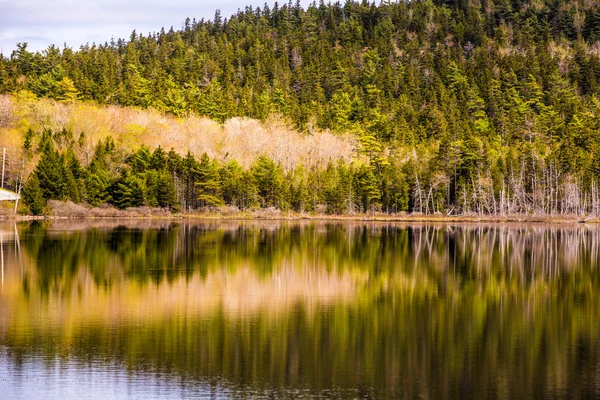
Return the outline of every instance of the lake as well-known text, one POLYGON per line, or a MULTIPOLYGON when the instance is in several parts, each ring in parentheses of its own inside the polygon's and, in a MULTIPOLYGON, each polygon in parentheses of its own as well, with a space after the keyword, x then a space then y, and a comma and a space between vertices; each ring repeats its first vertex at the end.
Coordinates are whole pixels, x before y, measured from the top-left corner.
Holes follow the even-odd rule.
POLYGON ((58 221, 0 225, 2 280, 0 291, 0 394, 1 399, 26 398, 422 398, 600 398, 600 227, 584 225, 512 224, 419 224, 295 222, 185 222, 154 220, 130 221, 58 221))

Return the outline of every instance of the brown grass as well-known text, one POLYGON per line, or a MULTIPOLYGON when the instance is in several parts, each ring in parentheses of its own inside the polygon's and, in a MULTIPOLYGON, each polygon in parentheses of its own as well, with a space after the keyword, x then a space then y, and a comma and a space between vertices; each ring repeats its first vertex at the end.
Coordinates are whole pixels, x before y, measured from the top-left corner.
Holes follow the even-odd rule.
POLYGON ((48 204, 49 214, 43 217, 17 216, 5 206, 0 208, 0 219, 15 219, 20 220, 39 219, 108 219, 117 218, 140 219, 159 219, 190 220, 194 219, 211 220, 316 220, 333 221, 371 221, 394 222, 435 223, 600 223, 600 219, 594 216, 556 215, 465 215, 446 216, 442 214, 430 215, 419 213, 398 213, 394 214, 378 213, 361 213, 332 215, 323 213, 300 213, 292 211, 282 211, 272 207, 264 209, 256 208, 245 210, 240 210, 232 206, 226 206, 215 208, 208 208, 192 212, 172 213, 167 209, 146 207, 140 207, 121 210, 109 205, 103 205, 99 207, 52 200, 48 204))
POLYGON ((125 210, 121 210, 109 205, 103 205, 100 207, 91 207, 88 205, 74 203, 70 201, 66 202, 54 200, 48 201, 49 217, 62 218, 138 218, 161 217, 173 216, 167 209, 146 207, 137 207, 129 208, 125 210))

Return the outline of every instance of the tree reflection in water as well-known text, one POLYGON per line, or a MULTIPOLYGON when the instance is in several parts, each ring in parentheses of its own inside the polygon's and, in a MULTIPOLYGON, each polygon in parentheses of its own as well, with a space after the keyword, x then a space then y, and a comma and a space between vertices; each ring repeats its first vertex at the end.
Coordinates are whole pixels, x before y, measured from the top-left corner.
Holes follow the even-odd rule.
POLYGON ((514 225, 426 225, 294 222, 189 222, 139 221, 124 224, 57 221, 53 223, 33 223, 19 226, 19 247, 13 234, 2 245, 5 272, 0 301, 0 342, 10 363, 17 365, 28 357, 42 356, 48 359, 95 359, 119 369, 165 373, 192 382, 209 381, 281 397, 291 397, 296 389, 312 395, 395 397, 600 397, 600 297, 599 293, 600 229, 595 226, 514 225))

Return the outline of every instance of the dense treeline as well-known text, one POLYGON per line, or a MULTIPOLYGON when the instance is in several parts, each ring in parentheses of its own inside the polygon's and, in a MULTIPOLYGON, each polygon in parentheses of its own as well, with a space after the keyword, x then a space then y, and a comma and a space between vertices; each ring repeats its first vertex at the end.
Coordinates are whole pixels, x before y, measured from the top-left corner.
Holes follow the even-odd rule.
POLYGON ((184 211, 229 205, 242 210, 250 208, 276 208, 282 211, 343 213, 374 210, 378 206, 389 212, 407 211, 409 202, 408 186, 401 171, 386 167, 383 174, 385 180, 382 194, 372 169, 366 164, 356 165, 340 160, 321 168, 315 167, 309 170, 301 165, 288 171, 267 156, 259 156, 250 168, 245 169, 235 159, 223 164, 204 153, 198 160, 189 152, 185 157, 172 150, 168 152, 159 147, 152 151, 146 145, 126 155, 110 137, 98 143, 88 166, 83 166, 74 154, 84 141, 84 133, 76 140, 72 132, 65 130, 58 132, 47 131, 38 136, 29 130, 23 147, 26 157, 33 158, 36 152, 39 159, 23 190, 23 198, 33 214, 43 213, 48 200, 84 202, 92 206, 111 204, 121 209, 144 206, 167 208, 173 211, 184 211), (41 136, 37 149, 32 148, 32 137, 41 136), (57 143, 66 150, 57 151, 57 143))
MULTIPOLYGON (((26 89, 41 97, 49 97, 66 102, 84 100, 161 110, 179 116, 198 114, 222 121, 239 115, 264 120, 273 113, 282 114, 307 134, 322 129, 355 134, 360 143, 360 161, 351 165, 332 165, 306 171, 300 166, 282 171, 275 165, 266 168, 280 175, 288 188, 276 185, 268 189, 244 181, 245 199, 282 208, 290 207, 294 200, 306 204, 344 204, 330 207, 333 212, 370 209, 457 213, 582 213, 599 211, 598 178, 600 171, 600 7, 597 2, 554 0, 417 1, 375 4, 353 2, 311 5, 305 10, 291 3, 241 11, 227 20, 217 13, 212 21, 187 20, 182 28, 142 36, 133 31, 129 40, 62 50, 52 46, 40 53, 30 53, 24 43, 8 58, 0 59, 0 91, 11 92, 26 89), (312 202, 293 192, 295 181, 307 182, 312 202), (335 181, 333 192, 323 183, 313 195, 313 180, 335 181)), ((248 206, 252 201, 233 200, 226 190, 213 183, 188 184, 186 174, 170 169, 183 207, 224 202, 248 206), (182 186, 195 195, 181 196, 182 186)), ((142 180, 151 187, 163 173, 157 168, 149 175, 131 163, 117 185, 142 180)), ((236 166, 220 165, 218 160, 194 160, 215 176, 236 166)), ((248 172, 258 182, 257 165, 248 172)))

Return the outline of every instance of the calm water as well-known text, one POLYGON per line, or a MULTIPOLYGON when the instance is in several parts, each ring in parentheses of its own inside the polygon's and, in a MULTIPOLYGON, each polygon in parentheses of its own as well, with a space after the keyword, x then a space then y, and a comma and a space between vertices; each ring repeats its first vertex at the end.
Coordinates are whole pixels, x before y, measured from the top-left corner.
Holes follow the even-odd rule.
POLYGON ((0 398, 24 398, 312 398, 600 398, 600 227, 537 225, 433 225, 347 224, 264 222, 183 223, 140 221, 128 223, 53 222, 1 226, 2 285, 0 289, 0 398))

